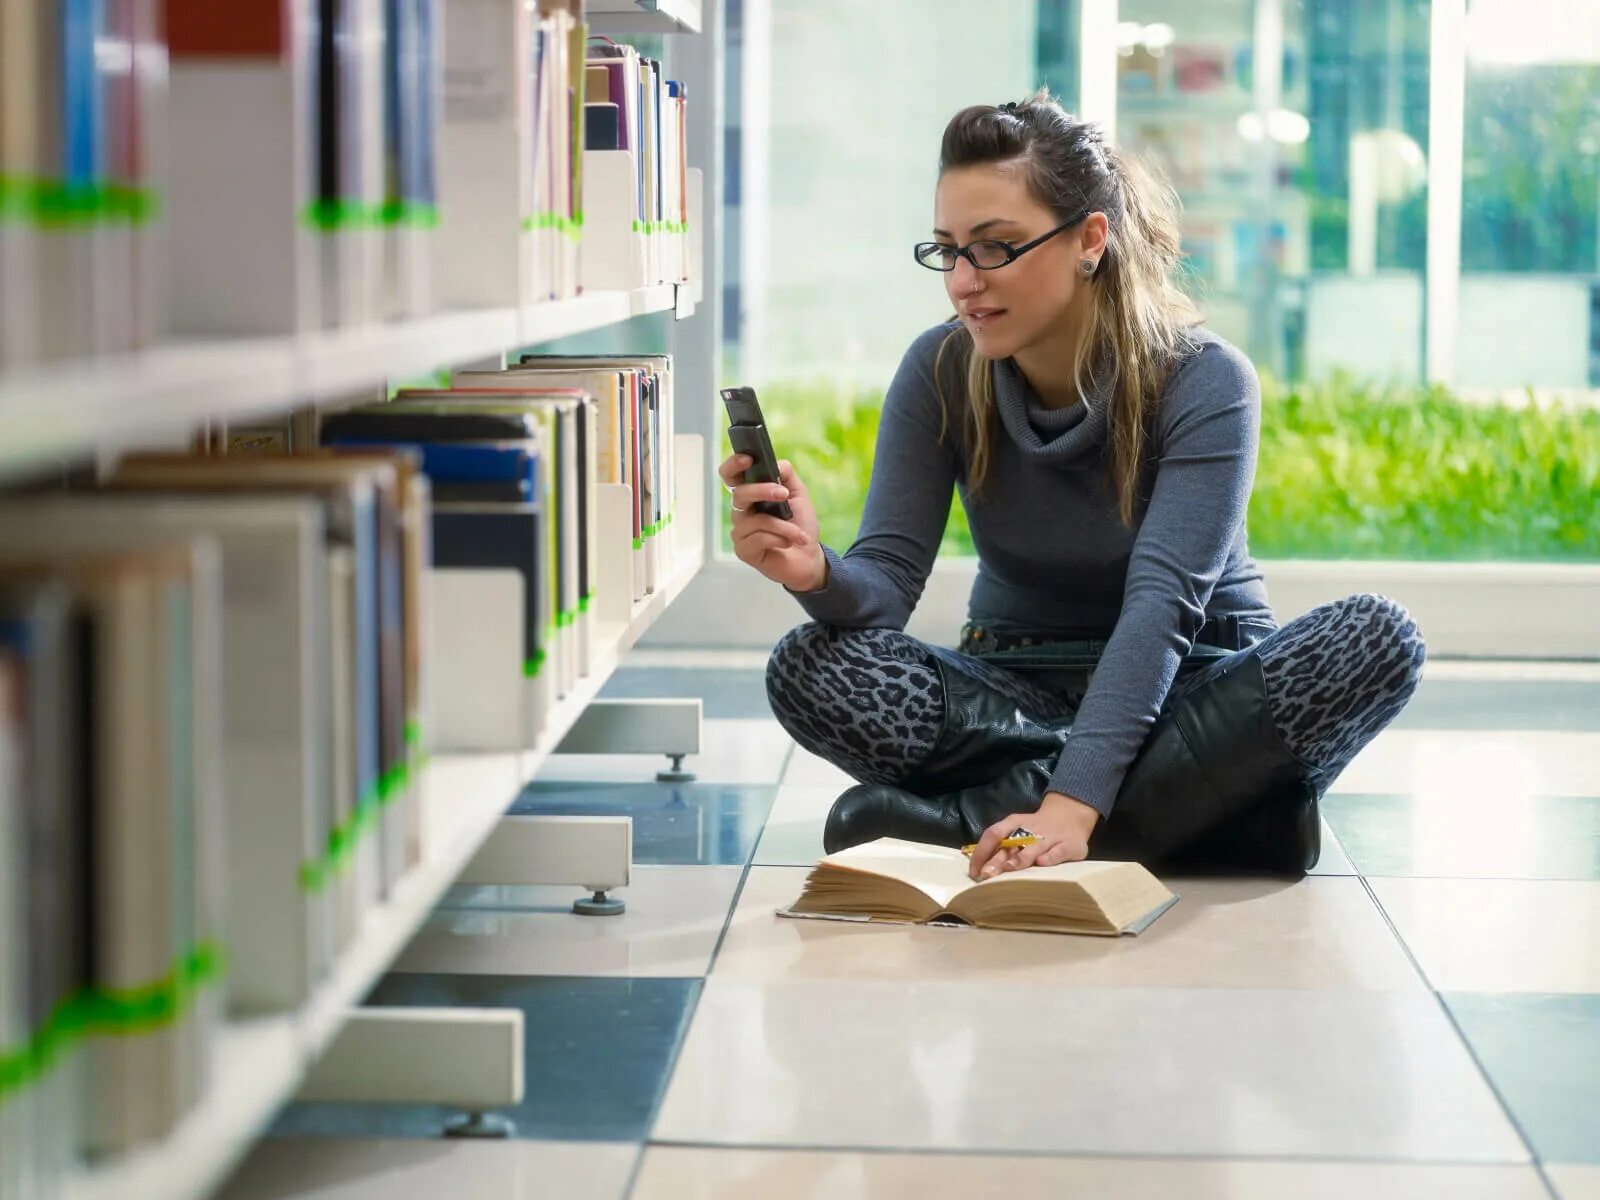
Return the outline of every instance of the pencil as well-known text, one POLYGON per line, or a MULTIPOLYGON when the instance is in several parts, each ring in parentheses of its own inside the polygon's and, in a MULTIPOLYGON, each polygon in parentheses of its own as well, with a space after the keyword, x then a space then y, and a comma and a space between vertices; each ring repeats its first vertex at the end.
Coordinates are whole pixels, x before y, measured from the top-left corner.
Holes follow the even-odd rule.
MULTIPOLYGON (((997 849, 1017 847, 1034 844, 1039 840, 1037 836, 1031 835, 1008 837, 1000 840, 997 844, 997 849)), ((970 857, 979 844, 975 843, 961 847, 962 853, 970 857)))

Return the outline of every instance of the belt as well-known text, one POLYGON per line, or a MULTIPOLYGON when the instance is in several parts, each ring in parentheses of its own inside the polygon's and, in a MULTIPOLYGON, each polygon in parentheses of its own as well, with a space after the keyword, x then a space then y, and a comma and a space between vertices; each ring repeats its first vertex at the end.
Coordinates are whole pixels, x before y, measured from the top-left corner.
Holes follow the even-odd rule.
MULTIPOLYGON (((1104 638, 1076 638, 1068 635, 1035 633, 1026 635, 994 633, 970 622, 963 627, 959 648, 964 653, 975 655, 998 653, 1030 647, 1069 647, 1076 653, 1097 657, 1103 652, 1109 640, 1104 638)), ((1275 629, 1272 622, 1259 618, 1243 618, 1231 615, 1207 619, 1193 638, 1194 643, 1230 651, 1247 648, 1275 629)))

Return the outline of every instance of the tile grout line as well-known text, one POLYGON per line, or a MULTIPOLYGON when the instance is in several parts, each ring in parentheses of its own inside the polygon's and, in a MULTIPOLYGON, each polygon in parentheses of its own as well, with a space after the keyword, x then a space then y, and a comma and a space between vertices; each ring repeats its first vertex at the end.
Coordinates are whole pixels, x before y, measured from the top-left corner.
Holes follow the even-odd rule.
MULTIPOLYGON (((634 1191, 649 1147, 653 1142, 651 1135, 673 1078, 684 1045, 689 1035, 708 981, 743 893, 754 858, 771 817, 771 810, 769 806, 760 834, 753 841, 744 863, 720 931, 700 980, 701 985, 683 1021, 682 1031, 665 1072, 663 1085, 652 1107, 639 1150, 620 1196, 619 1200, 629 1200, 634 1191)), ((791 738, 789 749, 785 753, 774 794, 774 802, 797 747, 791 738)))
POLYGON ((1445 999, 1444 994, 1434 987, 1427 973, 1394 922, 1366 875, 1359 874, 1362 885, 1384 922, 1388 927, 1424 985, 1432 996, 1506 1118, 1527 1151, 1530 1164, 1552 1200, 1560 1200, 1560 1196, 1549 1177, 1531 1139, 1493 1079, 1484 1063, 1445 999))
POLYGON ((1478 1169, 1523 1171, 1537 1164, 1522 1162, 1442 1158, 1408 1159, 1373 1156, 1331 1156, 1283 1154, 1237 1154, 1167 1153, 1152 1151, 1096 1150, 983 1149, 924 1146, 872 1146, 841 1144, 798 1145, 778 1142, 721 1143, 693 1140, 653 1139, 647 1144, 665 1148, 736 1152, 747 1151, 790 1153, 853 1154, 890 1156, 1055 1159, 1075 1160, 1088 1159, 1207 1163, 1229 1163, 1233 1162, 1404 1167, 1457 1167, 1478 1169))

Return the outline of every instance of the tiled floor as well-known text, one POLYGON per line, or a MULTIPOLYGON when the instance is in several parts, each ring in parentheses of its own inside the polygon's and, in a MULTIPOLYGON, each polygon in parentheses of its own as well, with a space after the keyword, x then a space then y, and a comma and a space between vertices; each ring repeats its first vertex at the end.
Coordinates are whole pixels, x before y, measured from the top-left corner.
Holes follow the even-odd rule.
POLYGON ((526 1092, 510 1142, 452 1143, 434 1137, 448 1110, 323 1104, 291 1106, 229 1186, 228 1200, 460 1198, 640 1200, 1085 1194, 1135 1198, 1600 1198, 1600 669, 1568 664, 1433 663, 1413 705, 1339 780, 1325 802, 1324 859, 1305 881, 1182 879, 1180 904, 1139 938, 1116 940, 785 921, 772 914, 796 895, 833 798, 849 779, 791 744, 766 712, 759 657, 651 653, 618 672, 604 696, 700 695, 706 702, 705 744, 692 785, 651 783, 664 759, 560 759, 518 800, 515 811, 631 814, 637 864, 621 918, 572 916, 573 888, 457 887, 371 998, 377 1004, 517 1005, 526 1013, 526 1092))

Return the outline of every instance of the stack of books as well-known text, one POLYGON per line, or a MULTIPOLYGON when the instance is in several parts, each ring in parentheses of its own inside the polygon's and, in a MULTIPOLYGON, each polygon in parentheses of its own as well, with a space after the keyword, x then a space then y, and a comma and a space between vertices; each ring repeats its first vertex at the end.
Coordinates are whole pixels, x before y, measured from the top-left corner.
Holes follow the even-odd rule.
POLYGON ((587 286, 631 288, 687 280, 689 185, 686 150, 687 94, 682 82, 664 79, 661 62, 641 55, 632 47, 597 38, 591 45, 587 64, 586 141, 594 187, 592 208, 605 230, 596 255, 585 257, 585 282, 587 286), (638 255, 624 258, 617 252, 633 243, 616 235, 631 232, 640 239, 638 255))
POLYGON ((413 454, 430 483, 433 562, 442 571, 512 571, 518 576, 522 603, 520 658, 524 687, 517 741, 532 746, 548 727, 551 710, 591 673, 605 645, 597 623, 600 488, 609 484, 625 491, 632 522, 628 602, 642 600, 662 584, 671 556, 669 528, 673 509, 673 415, 669 356, 584 358, 530 357, 507 371, 457 371, 449 388, 401 388, 390 402, 354 408, 323 419, 320 436, 324 445, 342 450, 385 449, 413 454))
POLYGON ((365 918, 420 859, 423 586, 428 559, 427 481, 404 454, 221 457, 157 454, 125 458, 103 489, 10 500, 0 517, 0 561, 11 771, 0 773, 0 846, 26 869, 0 877, 0 1131, 0 1162, 11 1163, 19 1124, 52 1165, 160 1137, 203 1096, 210 1038, 221 1015, 279 1012, 301 1006, 358 936, 365 918))
POLYGON ((629 290, 690 279, 688 213, 698 181, 686 162, 686 89, 636 49, 589 36, 581 0, 121 0, 10 0, 0 8, 0 367, 145 346, 168 336, 285 336, 423 316, 443 307, 521 307, 599 290, 629 290))

